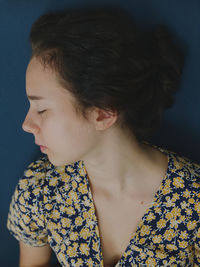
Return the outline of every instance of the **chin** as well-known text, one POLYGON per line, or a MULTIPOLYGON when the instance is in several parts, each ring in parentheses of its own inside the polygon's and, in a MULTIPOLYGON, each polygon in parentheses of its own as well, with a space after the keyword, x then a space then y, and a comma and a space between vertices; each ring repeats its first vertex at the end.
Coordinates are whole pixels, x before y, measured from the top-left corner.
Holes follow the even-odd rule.
POLYGON ((48 154, 48 158, 51 163, 55 166, 58 167, 59 166, 63 166, 68 165, 74 163, 71 161, 66 161, 57 159, 54 157, 49 157, 49 156, 48 154))
POLYGON ((58 161, 54 160, 53 159, 48 157, 48 158, 51 163, 52 164, 57 167, 58 166, 59 166, 66 165, 58 161))
POLYGON ((55 157, 50 157, 52 156, 47 155, 49 162, 55 166, 60 166, 61 165, 57 160, 56 162, 55 157))

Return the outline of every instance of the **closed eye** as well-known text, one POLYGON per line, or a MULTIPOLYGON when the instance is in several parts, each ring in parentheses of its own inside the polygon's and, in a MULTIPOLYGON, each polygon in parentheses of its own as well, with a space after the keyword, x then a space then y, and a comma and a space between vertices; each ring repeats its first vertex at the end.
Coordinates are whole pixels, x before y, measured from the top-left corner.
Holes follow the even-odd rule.
POLYGON ((47 110, 41 110, 43 111, 38 111, 38 114, 41 114, 45 112, 47 110))

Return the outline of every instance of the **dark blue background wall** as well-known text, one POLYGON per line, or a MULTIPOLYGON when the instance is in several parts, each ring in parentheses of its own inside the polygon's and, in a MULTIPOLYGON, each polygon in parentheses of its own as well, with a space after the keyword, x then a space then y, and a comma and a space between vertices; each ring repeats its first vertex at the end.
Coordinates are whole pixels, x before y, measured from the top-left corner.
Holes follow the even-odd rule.
POLYGON ((48 10, 59 9, 63 7, 78 7, 93 4, 113 3, 128 9, 132 14, 136 22, 143 27, 152 28, 160 23, 168 25, 171 30, 177 37, 177 42, 187 44, 188 50, 184 71, 181 82, 181 90, 176 96, 176 101, 173 107, 165 113, 165 115, 162 126, 158 134, 153 138, 153 142, 168 148, 194 160, 200 163, 200 144, 199 140, 200 132, 200 123, 199 119, 200 111, 200 10, 200 0, 168 0, 163 1, 159 0, 138 0, 88 1, 78 0, 74 1, 66 0, 59 1, 55 0, 45 0, 41 1, 37 0, 12 0, 0 1, 0 108, 0 165, 1 169, 0 190, 0 213, 1 217, 0 236, 0 266, 18 266, 18 243, 9 233, 6 228, 6 222, 8 209, 15 186, 18 180, 22 175, 25 167, 33 160, 38 157, 40 153, 34 144, 33 136, 27 133, 23 132, 21 126, 28 108, 28 104, 25 91, 25 73, 31 52, 28 40, 29 31, 32 24, 37 17, 48 10))

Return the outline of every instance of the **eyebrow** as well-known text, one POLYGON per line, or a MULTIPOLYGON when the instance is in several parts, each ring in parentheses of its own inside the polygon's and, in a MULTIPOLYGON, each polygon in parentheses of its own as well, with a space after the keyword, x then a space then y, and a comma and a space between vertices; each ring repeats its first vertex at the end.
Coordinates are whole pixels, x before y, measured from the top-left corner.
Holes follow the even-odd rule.
POLYGON ((46 98, 40 96, 36 96, 28 95, 28 97, 27 95, 28 99, 33 100, 41 100, 46 98))

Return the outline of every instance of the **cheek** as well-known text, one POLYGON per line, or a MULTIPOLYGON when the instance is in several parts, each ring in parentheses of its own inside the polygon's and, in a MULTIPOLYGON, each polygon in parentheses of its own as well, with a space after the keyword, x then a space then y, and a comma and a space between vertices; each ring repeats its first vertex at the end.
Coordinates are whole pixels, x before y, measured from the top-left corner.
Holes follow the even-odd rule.
POLYGON ((46 140, 46 145, 50 147, 55 151, 60 152, 66 151, 66 149, 72 151, 74 148, 82 150, 87 149, 87 147, 91 145, 90 144, 94 138, 94 131, 90 125, 85 122, 80 121, 82 120, 77 120, 77 118, 67 118, 67 116, 56 116, 55 118, 51 118, 51 120, 46 119, 42 126, 43 136, 44 136, 44 140, 46 140))
POLYGON ((70 164, 74 162, 85 158, 94 148, 97 141, 97 134, 94 128, 88 123, 84 121, 84 122, 73 117, 70 118, 66 116, 61 119, 61 117, 56 116, 56 118, 46 121, 43 125, 43 132, 44 140, 46 140, 46 146, 50 147, 47 153, 50 162, 56 166, 70 164))
POLYGON ((63 143, 72 148, 75 147, 81 150, 82 149, 87 147, 91 141, 93 137, 93 133, 94 134, 91 128, 87 125, 83 124, 80 122, 71 122, 71 124, 65 124, 63 128, 60 129, 63 142, 63 143))
POLYGON ((79 124, 73 125, 71 129, 64 132, 67 133, 63 137, 64 140, 62 146, 60 146, 60 149, 62 157, 66 159, 66 163, 68 159, 73 162, 84 158, 92 152, 97 142, 96 140, 97 138, 96 134, 94 130, 91 126, 84 124, 79 124))

